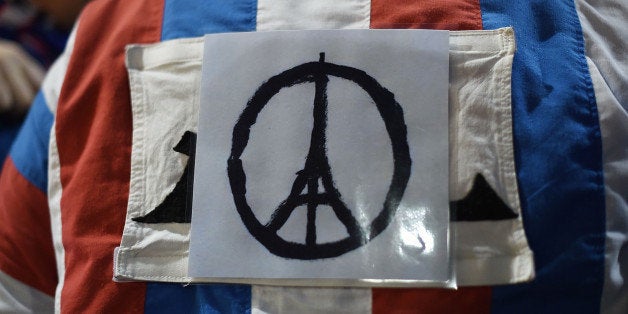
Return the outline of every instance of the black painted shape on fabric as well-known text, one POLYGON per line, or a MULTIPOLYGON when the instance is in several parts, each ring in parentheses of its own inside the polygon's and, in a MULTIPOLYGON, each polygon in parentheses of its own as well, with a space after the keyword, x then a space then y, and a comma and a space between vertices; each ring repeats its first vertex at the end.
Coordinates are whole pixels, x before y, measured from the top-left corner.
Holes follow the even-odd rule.
POLYGON ((391 221, 404 194, 411 172, 411 161, 407 139, 407 130, 403 116, 403 109, 396 101, 393 94, 382 86, 373 78, 363 71, 353 68, 325 62, 325 54, 321 52, 319 61, 301 64, 272 77, 261 85, 247 104, 235 125, 233 131, 231 154, 227 162, 227 171, 236 208, 248 231, 273 254, 286 258, 308 260, 336 257, 362 246, 381 233, 391 221), (362 227, 342 200, 342 196, 335 186, 326 152, 327 98, 327 86, 330 76, 337 77, 351 81, 367 92, 379 111, 391 140, 394 166, 392 179, 380 212, 368 227, 362 227), (314 125, 312 129, 310 145, 304 168, 299 171, 288 196, 275 210, 267 223, 263 224, 257 219, 247 201, 246 194, 246 176, 240 159, 248 143, 252 125, 256 123, 257 117, 272 97, 282 89, 303 83, 315 83, 315 92, 313 110, 314 125), (327 205, 331 207, 339 221, 344 225, 349 236, 334 242, 316 244, 316 208, 321 205, 327 205), (280 237, 277 233, 286 222, 293 212, 298 206, 307 206, 307 220, 304 243, 291 242, 280 237), (323 192, 319 192, 319 178, 322 185, 323 192))
POLYGON ((194 163, 196 143, 196 133, 190 131, 186 131, 179 142, 172 150, 189 156, 188 161, 183 173, 172 192, 168 194, 161 204, 145 216, 132 218, 133 221, 144 223, 191 223, 191 212, 193 192, 194 163))
POLYGON ((492 188, 481 174, 477 174, 474 179, 472 188, 466 196, 460 200, 450 202, 451 217, 450 221, 491 221, 512 219, 518 217, 518 214, 513 211, 497 194, 492 188))

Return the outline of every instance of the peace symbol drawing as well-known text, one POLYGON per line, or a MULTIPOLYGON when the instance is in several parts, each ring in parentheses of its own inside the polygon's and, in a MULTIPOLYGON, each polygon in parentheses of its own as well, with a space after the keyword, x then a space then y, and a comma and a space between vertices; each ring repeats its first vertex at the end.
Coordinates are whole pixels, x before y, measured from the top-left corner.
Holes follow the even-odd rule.
POLYGON ((325 60, 325 53, 321 52, 318 61, 304 63, 286 70, 270 78, 259 86, 244 108, 233 128, 230 155, 227 162, 227 174, 235 206, 242 221, 249 233, 274 255, 290 259, 313 260, 337 257, 363 246, 383 232, 392 220, 405 192, 412 170, 412 161, 410 155, 403 109, 393 94, 367 73, 357 68, 331 63, 325 60), (368 226, 361 225, 345 203, 341 194, 335 184, 327 154, 327 135, 328 107, 327 88, 330 76, 348 80, 366 92, 376 107, 383 121, 392 145, 393 171, 386 195, 382 202, 381 209, 368 226), (313 83, 315 94, 312 108, 313 124, 309 149, 302 169, 297 172, 291 190, 286 192, 287 196, 281 203, 277 205, 268 221, 259 221, 255 214, 255 210, 247 199, 246 176, 241 158, 247 147, 251 133, 251 127, 255 124, 259 114, 273 97, 283 89, 305 83, 313 83), (331 207, 336 217, 345 228, 348 236, 332 242, 318 243, 317 238, 317 208, 324 205, 331 207), (301 243, 287 240, 277 234, 298 207, 305 207, 307 211, 307 220, 304 232, 305 242, 301 243))

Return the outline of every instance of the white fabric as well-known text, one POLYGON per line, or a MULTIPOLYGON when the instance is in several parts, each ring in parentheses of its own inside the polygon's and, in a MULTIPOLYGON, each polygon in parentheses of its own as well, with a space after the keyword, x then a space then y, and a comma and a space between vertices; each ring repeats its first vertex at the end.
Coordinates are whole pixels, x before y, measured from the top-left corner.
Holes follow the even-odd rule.
POLYGON ((577 0, 576 3, 585 41, 586 54, 596 66, 600 73, 603 80, 608 86, 611 93, 617 100, 624 110, 628 110, 628 1, 622 0, 611 1, 607 0, 577 0))
POLYGON ((456 36, 451 36, 450 69, 450 200, 462 199, 471 188, 475 174, 481 174, 507 204, 519 214, 519 218, 511 220, 467 222, 463 221, 454 223, 457 278, 459 284, 488 285, 529 281, 534 272, 532 258, 522 226, 512 143, 511 96, 510 82, 513 56, 515 49, 513 29, 502 29, 497 31, 503 36, 491 36, 481 31, 468 31, 456 36))
POLYGON ((54 309, 54 299, 51 297, 29 286, 28 286, 0 271, 0 313, 52 313, 54 309))
POLYGON ((322 29, 355 28, 368 29, 370 24, 370 0, 352 0, 346 1, 328 0, 306 1, 274 0, 257 0, 257 14, 256 27, 257 31, 274 30, 322 29))
POLYGON ((306 288, 263 286, 253 286, 251 290, 251 306, 253 314, 272 313, 337 313, 341 314, 360 313, 371 313, 372 303, 372 296, 371 289, 354 288, 306 288))
POLYGON ((605 280, 601 302, 601 313, 624 313, 628 306, 628 286, 625 282, 628 278, 628 186, 625 181, 628 176, 628 113, 616 100, 601 74, 592 61, 587 59, 594 88, 599 115, 602 137, 604 172, 606 212, 605 280))
POLYGON ((594 89, 600 122, 602 141, 606 212, 605 270, 604 283, 601 300, 601 313, 624 314, 628 308, 628 254, 628 185, 625 181, 628 177, 628 34, 628 1, 588 0, 575 0, 584 38, 588 65, 594 89))
POLYGON ((122 241, 114 259, 115 279, 119 280, 125 278, 162 281, 187 281, 187 270, 190 224, 168 224, 146 225, 133 222, 132 218, 144 216, 157 206, 174 188, 186 165, 188 157, 172 151, 186 130, 197 132, 199 92, 202 58, 202 38, 188 40, 178 40, 160 43, 153 46, 130 46, 127 50, 126 62, 129 74, 133 117, 133 135, 130 190, 128 204, 128 209, 122 241))
MULTIPOLYGON (((50 131, 50 136, 48 162, 48 186, 47 193, 51 224, 51 230, 57 268, 58 282, 55 293, 55 312, 60 313, 60 298, 64 283, 65 271, 65 253, 62 241, 61 200, 62 192, 62 188, 60 176, 60 163, 57 145, 54 122, 50 131)), ((70 56, 73 50, 76 35, 77 23, 69 36, 64 52, 59 56, 48 72, 42 84, 41 90, 47 105, 53 115, 56 116, 56 111, 63 80, 65 76, 70 56)))
POLYGON ((62 241, 62 232, 61 209, 60 200, 61 202, 62 189, 60 175, 60 163, 57 145, 56 141, 55 124, 53 124, 50 135, 48 173, 48 202, 50 214, 52 236, 56 262, 58 281, 55 293, 55 312, 60 313, 60 298, 63 287, 65 274, 65 252, 62 241))
MULTIPOLYGON (((133 141, 131 161, 131 181, 127 216, 121 245, 116 251, 114 261, 114 280, 143 280, 188 282, 187 269, 190 224, 142 224, 130 220, 148 213, 170 193, 183 172, 187 157, 172 150, 186 130, 196 131, 198 112, 198 94, 202 52, 202 38, 169 41, 151 45, 130 46, 127 51, 127 65, 130 79, 133 120, 133 141)), ((451 163, 451 197, 456 200, 467 194, 470 188, 474 172, 482 173, 499 196, 519 214, 520 210, 512 150, 510 99, 510 75, 515 39, 511 30, 450 32, 450 118, 452 122, 451 163)), ((516 219, 485 222, 455 222, 456 236, 454 243, 459 285, 505 284, 530 280, 534 274, 532 253, 528 248, 520 215, 516 219)), ((303 282, 290 282, 294 284, 308 284, 303 282)))

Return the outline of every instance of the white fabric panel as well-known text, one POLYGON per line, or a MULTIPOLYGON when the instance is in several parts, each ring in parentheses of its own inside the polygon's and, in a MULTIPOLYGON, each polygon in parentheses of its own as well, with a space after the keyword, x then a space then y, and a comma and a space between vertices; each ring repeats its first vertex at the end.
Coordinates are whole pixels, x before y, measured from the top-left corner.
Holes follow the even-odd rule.
POLYGON ((0 313, 52 313, 54 310, 54 304, 55 302, 53 298, 35 289, 20 282, 0 271, 0 313))
POLYGON ((596 66, 609 89, 624 110, 628 110, 628 1, 622 0, 576 0, 576 4, 585 40, 586 54, 596 66))
POLYGON ((165 281, 188 281, 187 270, 190 224, 177 223, 150 225, 134 222, 132 218, 143 216, 159 205, 174 188, 176 183, 183 173, 188 157, 172 151, 186 130, 196 132, 198 121, 198 96, 200 81, 203 45, 202 38, 169 41, 150 46, 128 46, 126 63, 129 75, 133 116, 133 138, 131 164, 131 176, 127 216, 121 244, 115 253, 114 264, 114 279, 119 280, 131 279, 165 281))
POLYGON ((628 278, 628 140, 628 113, 616 100, 601 74, 592 61, 587 59, 594 88, 599 115, 602 136, 605 190, 606 216, 605 279, 601 303, 601 313, 609 313, 624 314, 628 306, 628 286, 626 282, 628 278))
POLYGON ((331 313, 348 314, 371 313, 372 301, 371 289, 357 288, 307 288, 260 286, 253 286, 251 292, 251 309, 253 314, 290 313, 331 313))
POLYGON ((55 293, 55 312, 60 313, 60 306, 61 292, 63 288, 65 273, 65 253, 62 241, 62 232, 61 209, 60 200, 61 202, 62 189, 60 175, 60 163, 56 139, 55 124, 53 124, 51 131, 49 149, 48 178, 48 201, 51 223, 51 229, 56 261, 58 278, 58 282, 55 293))
POLYGON ((459 285, 488 285, 521 282, 531 280, 534 275, 533 255, 528 246, 523 229, 516 177, 512 139, 511 82, 512 61, 515 49, 513 30, 508 28, 495 31, 500 37, 484 31, 468 31, 450 36, 450 89, 449 93, 450 111, 450 200, 461 200, 471 189, 474 176, 480 173, 497 193, 519 216, 515 219, 488 221, 462 221, 454 223, 457 280, 459 285))
POLYGON ((257 5, 257 31, 274 30, 324 29, 365 29, 369 28, 370 22, 370 0, 352 0, 346 1, 328 0, 306 1, 274 0, 258 0, 257 5))
MULTIPOLYGON (((513 219, 495 221, 457 222, 453 224, 456 232, 454 244, 459 285, 505 284, 530 280, 534 275, 533 257, 526 240, 521 219, 513 154, 510 94, 510 77, 515 38, 511 28, 492 31, 476 31, 450 32, 450 108, 451 156, 450 199, 455 200, 462 198, 470 191, 475 172, 481 173, 492 188, 519 216, 513 219)), ((128 47, 127 64, 130 78, 133 119, 133 141, 130 194, 127 217, 121 245, 116 251, 114 261, 114 278, 119 281, 130 280, 143 280, 189 282, 192 278, 187 277, 189 238, 189 224, 140 224, 130 219, 149 213, 170 193, 184 170, 186 157, 172 150, 186 130, 197 131, 198 93, 203 45, 202 38, 197 38, 128 47)), ((308 285, 307 281, 290 281, 290 285, 308 285)))
POLYGON ((611 1, 605 0, 579 0, 575 1, 584 36, 587 59, 595 93, 599 116, 602 136, 606 213, 605 279, 601 301, 601 313, 624 314, 628 306, 628 245, 628 152, 628 2, 620 0, 611 1))
POLYGON ((483 32, 468 31, 469 36, 474 33, 474 43, 468 42, 463 36, 451 36, 451 45, 465 48, 450 50, 450 131, 455 145, 450 146, 452 181, 450 193, 450 200, 462 199, 471 188, 474 176, 479 173, 483 175, 489 183, 510 206, 520 213, 516 176, 514 169, 514 156, 512 143, 511 100, 510 82, 513 56, 515 50, 514 35, 510 29, 497 39, 483 32))

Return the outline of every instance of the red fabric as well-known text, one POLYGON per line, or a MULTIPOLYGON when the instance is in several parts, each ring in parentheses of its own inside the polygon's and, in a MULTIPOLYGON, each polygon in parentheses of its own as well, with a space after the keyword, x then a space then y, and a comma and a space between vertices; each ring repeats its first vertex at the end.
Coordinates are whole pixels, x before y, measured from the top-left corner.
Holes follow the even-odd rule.
POLYGON ((371 28, 417 28, 451 30, 458 30, 481 29, 482 23, 479 0, 430 0, 426 1, 392 0, 371 0, 371 28))
POLYGON ((0 270, 23 283, 51 296, 54 296, 57 283, 57 274, 50 223, 50 218, 46 195, 21 175, 14 164, 10 156, 6 160, 0 179, 0 221, 2 225, 0 229, 0 270))
POLYGON ((160 41, 163 10, 163 0, 110 1, 110 0, 90 2, 81 16, 75 44, 59 100, 56 124, 56 132, 61 168, 61 179, 63 190, 61 201, 62 234, 65 251, 66 275, 61 297, 61 308, 63 312, 78 313, 122 313, 143 312, 146 285, 142 283, 116 283, 112 281, 113 251, 119 245, 125 220, 129 183, 132 124, 128 79, 124 63, 125 48, 126 44, 156 42, 160 41))
POLYGON ((448 314, 475 314, 490 313, 491 288, 478 287, 480 288, 461 288, 457 290, 433 289, 373 289, 372 313, 376 314, 381 313, 408 313, 435 314, 439 313, 448 314))

